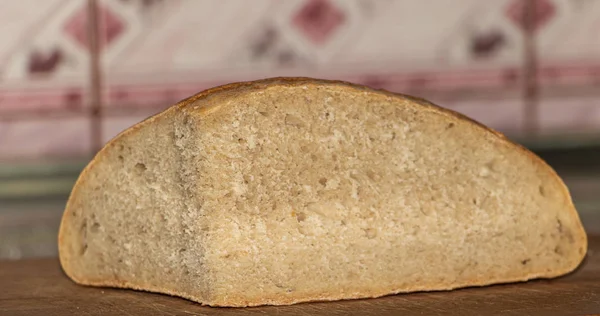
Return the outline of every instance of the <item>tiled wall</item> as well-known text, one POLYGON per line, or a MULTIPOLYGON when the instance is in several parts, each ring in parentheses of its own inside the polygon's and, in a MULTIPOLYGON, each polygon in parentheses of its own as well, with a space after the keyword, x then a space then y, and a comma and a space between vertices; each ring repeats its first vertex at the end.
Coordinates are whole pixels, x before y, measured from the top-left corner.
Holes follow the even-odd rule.
POLYGON ((600 0, 419 0, 78 0, 1 0, 0 6, 0 98, 0 160, 43 157, 68 157, 89 154, 121 130, 191 94, 218 84, 275 76, 309 76, 347 80, 376 87, 425 97, 441 105, 464 113, 507 133, 519 135, 530 133, 600 132, 600 0))

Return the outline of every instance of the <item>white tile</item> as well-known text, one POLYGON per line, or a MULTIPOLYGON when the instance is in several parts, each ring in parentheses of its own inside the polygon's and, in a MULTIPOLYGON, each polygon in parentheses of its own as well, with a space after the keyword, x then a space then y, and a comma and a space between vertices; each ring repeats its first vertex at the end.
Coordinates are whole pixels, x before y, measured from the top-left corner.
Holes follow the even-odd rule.
POLYGON ((4 160, 49 158, 72 157, 84 156, 90 153, 90 126, 88 118, 82 117, 80 118, 69 118, 0 122, 0 159, 4 160))
POLYGON ((577 1, 561 0, 542 0, 549 1, 554 8, 554 12, 552 16, 545 25, 540 27, 536 35, 536 42, 538 46, 538 50, 543 64, 547 64, 574 61, 594 61, 600 64, 600 32, 598 32, 598 26, 600 22, 600 1, 581 0, 577 1))
POLYGON ((539 69, 538 73, 539 81, 544 90, 551 90, 558 86, 596 86, 600 80, 600 33, 598 29, 600 22, 600 1, 583 0, 579 1, 557 0, 543 0, 548 2, 553 6, 554 10, 552 15, 544 26, 540 27, 536 35, 537 50, 539 57, 539 69))
POLYGON ((583 96, 581 97, 567 97, 545 98, 541 99, 540 112, 540 124, 541 132, 549 134, 557 134, 565 132, 571 133, 576 132, 596 133, 600 132, 600 96, 583 96))
MULTIPOLYGON (((68 34, 67 25, 76 17, 87 16, 87 2, 76 0, 51 0, 45 1, 27 0, 25 1, 1 1, 0 6, 0 19, 4 25, 0 29, 0 101, 0 116, 5 111, 47 109, 68 111, 85 107, 88 103, 89 52, 68 34)), ((79 32, 85 32, 84 24, 80 24, 79 32)))
POLYGON ((263 0, 250 3, 234 0, 211 1, 188 0, 155 2, 146 6, 134 1, 103 0, 99 2, 123 24, 119 36, 104 49, 102 57, 108 88, 104 95, 109 106, 162 106, 216 84, 277 76, 306 76, 362 82, 364 77, 393 77, 393 91, 405 91, 416 83, 423 83, 433 90, 495 88, 519 89, 523 51, 523 29, 506 13, 516 0, 500 0, 483 3, 477 0, 436 1, 432 0, 418 1, 399 0, 395 1, 291 0, 287 1, 263 0), (295 21, 304 7, 316 2, 327 4, 330 22, 338 18, 337 25, 323 24, 326 35, 313 37, 295 21), (517 78, 507 84, 507 73, 517 78))

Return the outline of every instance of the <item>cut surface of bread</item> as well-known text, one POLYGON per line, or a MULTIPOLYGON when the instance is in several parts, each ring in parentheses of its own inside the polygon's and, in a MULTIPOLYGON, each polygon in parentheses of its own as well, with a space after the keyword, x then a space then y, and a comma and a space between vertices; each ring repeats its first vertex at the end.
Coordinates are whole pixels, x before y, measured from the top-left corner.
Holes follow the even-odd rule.
POLYGON ((126 130, 106 145, 83 171, 72 192, 62 219, 59 235, 59 256, 64 272, 78 284, 130 288, 174 295, 212 306, 281 305, 307 301, 366 298, 406 292, 440 290, 556 277, 574 270, 585 256, 588 241, 567 189, 555 172, 541 159, 498 133, 464 117, 419 99, 340 82, 298 78, 279 78, 229 85, 202 92, 126 130))

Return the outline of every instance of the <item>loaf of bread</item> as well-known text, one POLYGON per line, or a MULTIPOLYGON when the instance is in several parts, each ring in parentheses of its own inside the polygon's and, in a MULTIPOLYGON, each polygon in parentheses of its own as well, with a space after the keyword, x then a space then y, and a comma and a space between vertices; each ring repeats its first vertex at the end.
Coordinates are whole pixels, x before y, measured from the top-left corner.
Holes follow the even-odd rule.
POLYGON ((105 146, 82 172, 71 194, 62 219, 59 236, 60 261, 66 274, 78 284, 136 289, 179 296, 210 306, 280 305, 308 301, 368 298, 404 292, 443 290, 561 276, 577 268, 587 252, 587 238, 566 186, 553 170, 538 157, 494 131, 463 116, 419 99, 340 82, 301 78, 275 79, 227 85, 197 94, 124 131, 105 146))

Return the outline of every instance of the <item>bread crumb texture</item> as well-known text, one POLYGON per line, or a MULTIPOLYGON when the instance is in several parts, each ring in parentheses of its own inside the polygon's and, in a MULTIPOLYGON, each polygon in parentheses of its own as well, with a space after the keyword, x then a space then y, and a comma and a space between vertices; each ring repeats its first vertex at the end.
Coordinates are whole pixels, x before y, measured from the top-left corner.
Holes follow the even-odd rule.
POLYGON ((72 193, 63 216, 59 236, 60 261, 66 274, 79 284, 130 288, 174 295, 212 306, 280 305, 308 301, 375 297, 402 292, 442 290, 560 276, 574 270, 586 255, 587 238, 565 185, 552 169, 533 154, 507 140, 504 136, 460 115, 418 99, 343 83, 301 78, 277 79, 222 86, 196 95, 123 132, 104 147, 82 173, 72 193))

